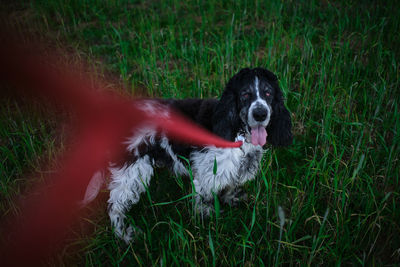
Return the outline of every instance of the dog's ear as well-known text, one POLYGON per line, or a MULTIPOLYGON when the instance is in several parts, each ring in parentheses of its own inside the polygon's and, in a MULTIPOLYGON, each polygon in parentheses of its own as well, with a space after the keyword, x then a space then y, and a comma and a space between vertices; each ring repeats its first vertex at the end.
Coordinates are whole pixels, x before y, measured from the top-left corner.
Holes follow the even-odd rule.
POLYGON ((290 114, 284 105, 283 95, 276 81, 272 83, 275 89, 275 95, 272 104, 272 114, 270 122, 267 128, 267 132, 268 134, 267 138, 267 142, 275 146, 287 146, 291 144, 293 139, 292 130, 291 132, 292 124, 290 114))
POLYGON ((225 90, 222 95, 214 110, 214 113, 212 119, 213 128, 212 129, 214 133, 223 138, 230 141, 234 141, 235 138, 240 126, 240 119, 238 114, 237 105, 237 97, 235 94, 235 86, 238 86, 239 80, 242 79, 242 76, 251 71, 248 67, 241 70, 229 80, 226 86, 225 90))
POLYGON ((214 110, 213 118, 212 116, 213 133, 225 139, 230 141, 234 141, 237 125, 238 118, 238 114, 236 102, 236 97, 233 91, 227 86, 214 110))

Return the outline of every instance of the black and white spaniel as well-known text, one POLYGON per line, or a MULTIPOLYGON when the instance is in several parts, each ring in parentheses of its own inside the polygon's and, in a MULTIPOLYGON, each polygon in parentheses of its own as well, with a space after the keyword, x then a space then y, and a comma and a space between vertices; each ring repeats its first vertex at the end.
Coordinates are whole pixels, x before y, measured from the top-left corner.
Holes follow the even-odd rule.
POLYGON ((196 210, 203 215, 209 215, 213 210, 213 194, 218 194, 223 202, 232 205, 236 204, 242 193, 239 187, 256 176, 266 143, 276 146, 285 146, 291 144, 292 139, 290 114, 284 105, 282 93, 278 85, 277 78, 272 72, 262 68, 245 68, 230 79, 220 99, 152 100, 144 101, 142 108, 149 112, 165 111, 160 105, 164 105, 181 113, 203 127, 229 141, 242 140, 244 144, 239 148, 196 147, 180 144, 168 139, 164 134, 151 127, 138 129, 130 139, 126 142, 129 159, 121 164, 113 164, 109 169, 111 176, 111 181, 108 186, 110 193, 108 213, 116 235, 126 242, 130 242, 135 227, 125 225, 125 214, 131 206, 139 201, 141 193, 145 192, 156 167, 168 167, 177 175, 188 175, 188 171, 180 155, 190 160, 194 179, 193 183, 196 193, 196 210), (215 160, 217 164, 217 171, 214 175, 215 160))

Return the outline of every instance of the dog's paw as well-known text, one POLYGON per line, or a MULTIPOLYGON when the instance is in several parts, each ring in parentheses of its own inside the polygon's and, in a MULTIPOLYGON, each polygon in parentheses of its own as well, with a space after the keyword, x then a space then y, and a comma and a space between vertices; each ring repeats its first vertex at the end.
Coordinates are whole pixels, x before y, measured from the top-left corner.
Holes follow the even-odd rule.
POLYGON ((211 214, 215 212, 215 210, 214 206, 204 202, 199 202, 201 203, 196 203, 196 212, 203 218, 208 218, 212 215, 211 214))
POLYGON ((231 198, 226 200, 224 200, 224 203, 232 207, 237 207, 239 205, 240 201, 240 199, 235 197, 231 198))
POLYGON ((222 201, 226 204, 232 207, 234 207, 238 206, 241 201, 247 201, 248 198, 247 193, 246 193, 241 189, 234 190, 236 191, 225 193, 227 194, 222 195, 222 201))
POLYGON ((236 197, 234 197, 224 200, 224 203, 232 207, 237 207, 241 201, 241 199, 236 197))
POLYGON ((125 232, 121 237, 121 238, 127 245, 132 242, 134 234, 134 232, 135 232, 133 227, 131 226, 129 226, 125 231, 125 232))
POLYGON ((119 238, 127 245, 128 245, 134 241, 137 237, 143 234, 143 232, 139 227, 135 227, 131 225, 125 229, 121 234, 116 233, 119 238))
POLYGON ((241 191, 241 192, 239 196, 238 195, 239 201, 247 201, 248 199, 248 194, 242 190, 241 191))

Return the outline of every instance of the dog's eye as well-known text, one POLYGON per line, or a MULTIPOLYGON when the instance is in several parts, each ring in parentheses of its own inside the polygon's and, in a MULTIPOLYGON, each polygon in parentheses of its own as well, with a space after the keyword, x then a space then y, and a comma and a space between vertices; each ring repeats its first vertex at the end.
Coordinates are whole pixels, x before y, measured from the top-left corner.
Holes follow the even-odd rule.
POLYGON ((250 98, 250 93, 244 93, 242 96, 243 99, 247 99, 250 98))

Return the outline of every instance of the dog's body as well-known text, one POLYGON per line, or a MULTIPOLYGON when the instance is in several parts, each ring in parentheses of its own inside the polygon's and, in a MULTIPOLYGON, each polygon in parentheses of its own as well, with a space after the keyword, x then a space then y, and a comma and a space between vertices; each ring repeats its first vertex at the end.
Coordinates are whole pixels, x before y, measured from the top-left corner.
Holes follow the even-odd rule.
POLYGON ((213 194, 221 193, 221 199, 226 203, 232 205, 238 201, 241 193, 239 186, 249 180, 254 178, 257 173, 263 153, 263 147, 267 141, 274 146, 282 146, 290 144, 292 140, 290 115, 284 106, 283 97, 278 85, 276 76, 267 70, 260 68, 242 70, 229 81, 221 99, 153 100, 146 101, 142 108, 149 112, 166 111, 160 105, 164 105, 183 114, 198 124, 221 137, 231 141, 242 140, 244 144, 239 148, 216 148, 212 146, 201 148, 180 144, 168 139, 163 133, 153 128, 142 128, 137 130, 132 138, 127 141, 127 149, 130 159, 118 166, 114 165, 109 169, 111 173, 109 206, 108 210, 112 225, 117 236, 129 243, 134 229, 132 226, 126 227, 125 222, 125 214, 131 206, 139 201, 140 194, 145 192, 156 167, 168 167, 177 175, 189 175, 181 156, 190 160, 194 178, 193 182, 196 193, 196 208, 201 214, 208 215, 213 209, 213 194), (215 174, 215 161, 217 169, 215 174))

